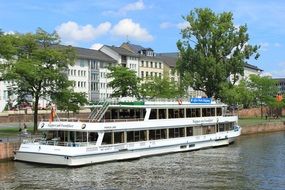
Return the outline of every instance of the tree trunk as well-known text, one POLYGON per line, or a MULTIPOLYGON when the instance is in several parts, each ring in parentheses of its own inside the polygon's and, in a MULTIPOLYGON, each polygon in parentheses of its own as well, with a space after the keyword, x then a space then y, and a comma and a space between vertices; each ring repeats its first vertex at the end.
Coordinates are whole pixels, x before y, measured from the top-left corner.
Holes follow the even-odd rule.
POLYGON ((263 117, 263 109, 262 102, 260 107, 261 109, 261 120, 263 117))
POLYGON ((38 117, 38 110, 39 96, 37 95, 35 96, 34 111, 34 134, 38 133, 37 132, 38 117))

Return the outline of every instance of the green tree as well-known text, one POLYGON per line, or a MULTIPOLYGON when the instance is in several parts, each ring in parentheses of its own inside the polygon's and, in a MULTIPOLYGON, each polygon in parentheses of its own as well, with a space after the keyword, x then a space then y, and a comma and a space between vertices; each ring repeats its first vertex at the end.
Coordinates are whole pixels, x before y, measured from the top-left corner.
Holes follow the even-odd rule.
POLYGON ((108 79, 109 78, 113 80, 107 84, 111 87, 113 88, 113 92, 112 96, 115 97, 126 97, 131 96, 139 97, 139 89, 138 85, 140 81, 140 80, 136 75, 135 71, 129 70, 128 68, 120 66, 116 66, 116 67, 109 67, 110 73, 107 74, 108 79))
POLYGON ((151 80, 141 84, 141 96, 145 97, 154 98, 174 98, 178 96, 179 92, 176 84, 175 83, 175 82, 170 81, 168 77, 161 78, 157 77, 156 77, 151 80))
POLYGON ((60 41, 58 36, 55 32, 49 33, 39 28, 36 33, 18 34, 9 37, 13 38, 15 50, 14 55, 10 57, 4 65, 3 79, 12 81, 16 84, 16 88, 13 89, 15 94, 16 94, 20 97, 32 96, 34 104, 34 132, 37 132, 38 110, 38 105, 40 97, 50 97, 53 93, 70 87, 71 83, 68 79, 66 73, 67 70, 70 65, 74 64, 75 54, 74 50, 70 47, 65 47, 59 46, 60 41))
POLYGON ((244 107, 242 108, 247 108, 253 103, 254 99, 254 95, 252 91, 248 88, 247 83, 246 81, 242 80, 238 85, 232 86, 227 83, 223 86, 221 91, 220 93, 222 101, 230 105, 241 105, 244 107))
MULTIPOLYGON (((15 35, 8 34, 4 34, 0 28, 0 58, 5 59, 11 59, 14 54, 15 56, 16 51, 16 47, 15 45, 17 41, 15 38, 15 35)), ((3 73, 3 70, 2 71, 3 73)))
POLYGON ((247 33, 247 26, 243 25, 236 27, 233 22, 233 16, 231 12, 224 12, 220 14, 216 14, 211 10, 207 8, 203 9, 199 8, 191 11, 189 15, 183 17, 190 25, 186 28, 181 30, 182 35, 182 39, 177 42, 177 46, 179 50, 180 54, 177 64, 177 69, 180 74, 182 79, 187 75, 190 85, 195 90, 199 90, 205 92, 208 97, 216 96, 219 97, 219 93, 221 89, 221 84, 227 82, 227 80, 232 74, 233 78, 232 85, 238 80, 238 75, 243 75, 244 69, 244 64, 253 54, 257 60, 259 55, 256 50, 260 47, 249 45, 249 36, 247 33))
POLYGON ((57 109, 62 110, 67 112, 69 118, 69 111, 71 111, 74 113, 78 112, 80 108, 80 106, 83 106, 88 103, 87 98, 86 100, 86 95, 85 93, 81 93, 73 92, 73 90, 69 89, 62 89, 64 90, 54 93, 51 97, 53 101, 54 101, 57 106, 57 109))
POLYGON ((264 105, 274 105, 274 102, 276 102, 275 96, 277 95, 278 89, 276 85, 276 81, 272 80, 272 78, 265 76, 262 77, 257 75, 250 75, 250 77, 249 86, 254 94, 254 96, 256 100, 260 105, 261 111, 261 119, 263 116, 263 109, 262 109, 264 105))

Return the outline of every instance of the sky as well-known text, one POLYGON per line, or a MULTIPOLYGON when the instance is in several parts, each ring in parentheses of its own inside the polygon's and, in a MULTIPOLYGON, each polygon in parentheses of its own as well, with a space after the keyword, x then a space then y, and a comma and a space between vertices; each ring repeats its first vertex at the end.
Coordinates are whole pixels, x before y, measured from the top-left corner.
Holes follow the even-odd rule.
POLYGON ((248 63, 256 66, 263 70, 263 75, 270 75, 274 78, 285 77, 285 56, 284 52, 285 42, 285 0, 279 0, 175 0, 77 0, 50 0, 46 1, 38 0, 0 0, 0 29, 5 32, 34 33, 39 27, 48 32, 56 31, 59 35, 63 44, 67 44, 79 47, 98 49, 102 44, 119 46, 123 43, 128 41, 131 43, 152 48, 156 53, 167 52, 177 52, 176 42, 182 38, 181 33, 181 29, 187 26, 187 22, 182 18, 195 8, 210 8, 216 13, 229 12, 233 12, 234 24, 238 26, 246 24, 248 28, 248 32, 250 39, 249 44, 262 46, 259 50, 260 56, 258 60, 251 59, 248 63))

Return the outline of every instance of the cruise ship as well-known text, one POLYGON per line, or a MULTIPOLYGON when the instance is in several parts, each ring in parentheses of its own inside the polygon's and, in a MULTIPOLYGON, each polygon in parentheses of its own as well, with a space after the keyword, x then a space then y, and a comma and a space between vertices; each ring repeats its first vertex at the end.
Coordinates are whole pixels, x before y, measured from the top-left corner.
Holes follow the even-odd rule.
POLYGON ((91 111, 90 116, 85 120, 73 118, 54 118, 54 111, 49 121, 41 121, 38 126, 38 130, 42 132, 42 138, 28 139, 24 140, 19 149, 15 153, 14 159, 20 161, 48 164, 72 166, 78 166, 105 162, 139 158, 149 156, 180 152, 190 151, 214 147, 229 145, 241 134, 241 129, 238 125, 238 117, 229 112, 226 104, 207 98, 193 98, 189 100, 162 101, 109 102, 109 101, 102 102, 90 107, 91 111))

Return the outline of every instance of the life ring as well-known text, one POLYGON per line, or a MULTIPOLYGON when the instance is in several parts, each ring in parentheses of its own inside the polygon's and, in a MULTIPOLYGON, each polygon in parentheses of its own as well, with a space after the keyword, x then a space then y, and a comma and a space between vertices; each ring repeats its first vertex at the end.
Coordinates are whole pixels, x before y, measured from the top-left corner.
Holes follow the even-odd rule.
POLYGON ((181 105, 182 104, 182 100, 180 99, 178 99, 178 104, 181 105))

